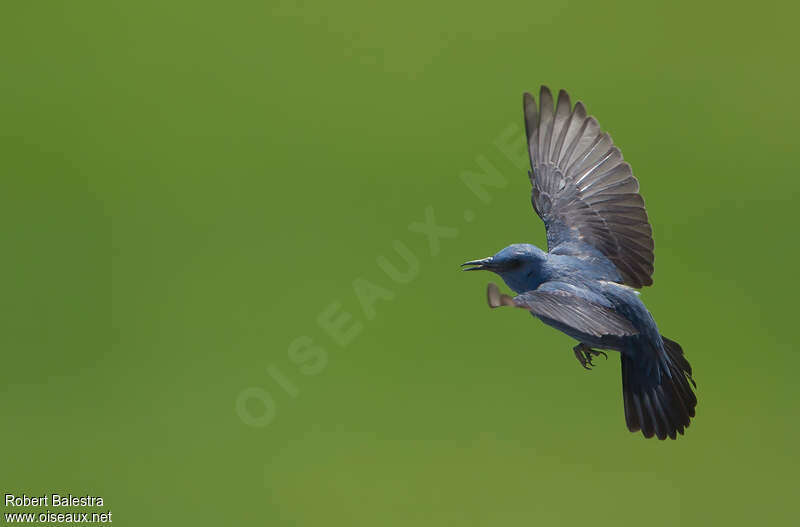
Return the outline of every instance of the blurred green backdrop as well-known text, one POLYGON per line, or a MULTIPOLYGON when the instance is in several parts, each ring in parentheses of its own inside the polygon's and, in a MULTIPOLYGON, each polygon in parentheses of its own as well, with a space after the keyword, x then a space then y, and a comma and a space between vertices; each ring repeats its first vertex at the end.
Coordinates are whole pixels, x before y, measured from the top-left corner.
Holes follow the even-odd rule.
POLYGON ((0 104, 3 270, 0 492, 100 494, 120 525, 602 525, 786 525, 795 514, 798 420, 797 249, 797 15, 795 4, 765 2, 747 10, 730 3, 555 2, 399 4, 286 0, 274 2, 7 2, 0 9, 0 104), (684 439, 661 443, 626 432, 617 356, 585 373, 572 356, 570 339, 517 312, 488 311, 483 291, 491 276, 458 273, 458 264, 516 242, 545 243, 541 223, 531 209, 525 167, 497 146, 523 147, 521 93, 545 83, 583 100, 631 161, 648 205, 656 242, 655 286, 642 294, 664 333, 683 344, 700 382, 698 415, 684 439), (460 177, 490 164, 506 185, 488 189, 488 204, 471 193, 460 177), (403 269, 396 242, 416 258, 419 270, 401 284, 381 270, 380 257, 403 269), (424 221, 428 207, 449 231, 437 249, 408 225, 424 221), (351 331, 343 346, 318 321, 325 310, 351 331), (379 285, 373 313, 364 311, 353 289, 379 285))

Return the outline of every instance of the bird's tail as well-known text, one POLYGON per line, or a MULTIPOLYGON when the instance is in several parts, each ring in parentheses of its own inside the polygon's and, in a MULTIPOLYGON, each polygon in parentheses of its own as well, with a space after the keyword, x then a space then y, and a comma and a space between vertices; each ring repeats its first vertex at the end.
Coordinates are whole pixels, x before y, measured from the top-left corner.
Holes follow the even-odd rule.
POLYGON ((653 368, 646 362, 622 353, 622 374, 624 407, 627 426, 631 432, 642 431, 643 435, 648 438, 655 436, 662 440, 668 437, 675 439, 678 433, 683 434, 690 423, 690 419, 695 416, 696 397, 692 389, 696 385, 691 375, 692 370, 679 344, 666 338, 662 337, 666 354, 658 368, 653 368))

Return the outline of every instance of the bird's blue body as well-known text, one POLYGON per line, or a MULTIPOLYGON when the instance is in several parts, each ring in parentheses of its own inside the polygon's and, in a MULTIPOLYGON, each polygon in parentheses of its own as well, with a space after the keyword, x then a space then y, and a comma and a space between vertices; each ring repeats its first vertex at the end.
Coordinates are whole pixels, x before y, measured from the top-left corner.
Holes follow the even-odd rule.
POLYGON ((640 351, 650 357, 656 354, 663 354, 663 343, 655 321, 634 289, 618 283, 620 276, 613 264, 604 256, 589 246, 581 247, 582 256, 548 253, 533 245, 527 244, 514 244, 503 249, 491 258, 497 273, 512 290, 519 294, 538 289, 543 284, 547 283, 550 290, 561 290, 589 301, 609 308, 630 321, 640 334, 635 336, 617 337, 607 335, 600 337, 587 334, 548 318, 535 315, 547 324, 594 348, 615 350, 634 356, 640 351))

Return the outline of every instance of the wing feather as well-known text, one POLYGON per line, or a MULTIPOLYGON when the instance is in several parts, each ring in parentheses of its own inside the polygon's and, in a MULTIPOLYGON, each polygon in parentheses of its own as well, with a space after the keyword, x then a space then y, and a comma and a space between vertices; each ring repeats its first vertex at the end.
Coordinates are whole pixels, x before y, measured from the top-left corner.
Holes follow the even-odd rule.
POLYGON ((615 311, 607 301, 596 295, 592 299, 592 293, 569 284, 557 282, 546 282, 537 289, 514 297, 501 293, 495 284, 490 283, 487 288, 487 299, 490 307, 512 306, 527 309, 536 316, 554 321, 577 330, 583 333, 598 337, 606 335, 625 336, 638 334, 638 332, 630 321, 615 311))
POLYGON ((537 316, 553 320, 587 334, 599 337, 606 335, 627 336, 639 333, 629 321, 608 307, 597 304, 581 297, 564 291, 550 291, 534 290, 519 295, 513 299, 515 305, 527 309, 537 316))
POLYGON ((540 94, 540 110, 539 114, 540 118, 539 129, 539 151, 549 159, 550 153, 550 147, 554 121, 553 102, 552 96, 549 89, 543 89, 540 94))
POLYGON ((639 182, 608 133, 602 132, 597 120, 587 114, 585 107, 579 100, 573 107, 567 92, 560 90, 555 106, 550 90, 543 86, 540 91, 540 104, 538 108, 533 95, 524 94, 524 111, 529 153, 531 161, 532 204, 547 228, 548 247, 551 252, 564 243, 560 254, 575 252, 585 243, 600 251, 617 267, 624 283, 633 287, 651 285, 654 259, 652 233, 643 200, 639 194, 639 182))

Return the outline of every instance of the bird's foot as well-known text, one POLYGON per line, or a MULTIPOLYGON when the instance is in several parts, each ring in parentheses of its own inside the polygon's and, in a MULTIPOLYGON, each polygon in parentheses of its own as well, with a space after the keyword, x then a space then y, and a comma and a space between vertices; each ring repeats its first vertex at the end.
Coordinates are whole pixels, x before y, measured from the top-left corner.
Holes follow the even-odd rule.
POLYGON ((576 358, 584 369, 591 370, 594 365, 591 357, 602 355, 607 359, 607 355, 604 351, 595 350, 583 343, 580 343, 573 348, 574 353, 576 358))

